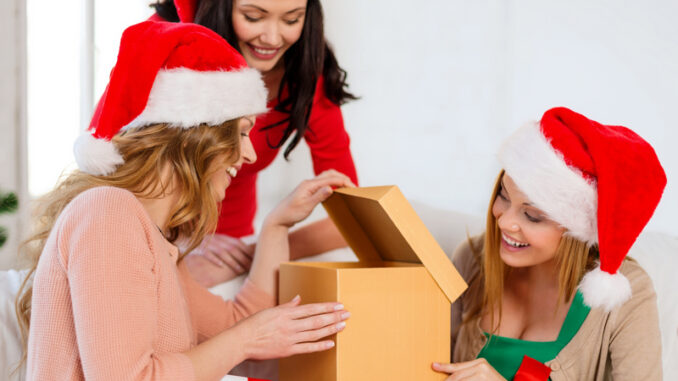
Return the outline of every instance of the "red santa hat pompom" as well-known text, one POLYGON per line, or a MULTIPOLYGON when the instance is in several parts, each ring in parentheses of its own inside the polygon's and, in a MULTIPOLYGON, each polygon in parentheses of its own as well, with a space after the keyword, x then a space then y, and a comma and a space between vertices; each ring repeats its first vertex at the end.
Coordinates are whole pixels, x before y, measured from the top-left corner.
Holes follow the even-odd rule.
POLYGON ((565 108, 553 108, 545 113, 539 123, 528 124, 518 130, 504 142, 499 152, 499 159, 504 169, 535 206, 547 213, 549 217, 567 229, 566 233, 591 245, 598 244, 600 259, 599 267, 587 273, 579 285, 585 304, 610 310, 622 304, 632 295, 628 280, 618 270, 632 245, 652 215, 661 198, 666 182, 666 176, 652 147, 638 135, 626 127, 603 125, 565 108))
POLYGON ((76 161, 80 169, 84 172, 96 175, 109 175, 124 161, 110 140, 122 130, 158 123, 165 123, 178 128, 189 128, 202 124, 215 125, 244 116, 258 114, 266 111, 267 92, 259 71, 248 67, 244 58, 221 37, 207 28, 194 24, 147 21, 127 28, 122 36, 117 62, 111 74, 109 83, 96 108, 87 133, 77 139, 74 150, 76 161))

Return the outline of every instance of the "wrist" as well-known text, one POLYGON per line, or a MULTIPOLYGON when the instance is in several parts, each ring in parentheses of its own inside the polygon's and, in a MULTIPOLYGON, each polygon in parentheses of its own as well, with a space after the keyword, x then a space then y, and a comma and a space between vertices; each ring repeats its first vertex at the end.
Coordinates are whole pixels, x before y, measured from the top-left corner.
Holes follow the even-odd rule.
POLYGON ((234 326, 225 332, 231 331, 234 340, 239 343, 238 347, 241 349, 238 353, 238 357, 239 363, 252 358, 254 353, 253 348, 253 343, 251 339, 251 332, 248 332, 247 324, 240 323, 234 326))
POLYGON ((262 224, 262 231, 265 229, 271 230, 272 229, 283 229, 288 230, 295 224, 289 224, 285 223, 280 219, 273 213, 270 213, 264 220, 262 224))

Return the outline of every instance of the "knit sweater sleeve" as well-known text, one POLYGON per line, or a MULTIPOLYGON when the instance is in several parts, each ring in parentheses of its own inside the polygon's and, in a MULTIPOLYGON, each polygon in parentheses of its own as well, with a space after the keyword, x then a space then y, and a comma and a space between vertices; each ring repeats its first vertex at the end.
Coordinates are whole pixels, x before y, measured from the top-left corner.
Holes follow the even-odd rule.
POLYGON ((305 134, 305 139, 310 149, 314 171, 317 174, 329 169, 334 169, 348 176, 357 186, 358 182, 357 173, 350 149, 350 139, 345 127, 340 107, 329 100, 325 95, 323 79, 321 77, 316 87, 316 92, 309 120, 309 126, 305 134))
POLYGON ((195 281, 190 274, 184 262, 182 260, 178 265, 181 278, 185 288, 194 327, 198 335, 198 343, 202 342, 233 326, 237 322, 266 308, 275 306, 277 298, 258 288, 248 277, 234 300, 224 300, 220 296, 213 294, 195 281))
POLYGON ((641 267, 634 262, 626 261, 620 270, 630 280, 632 288, 632 298, 610 315, 615 327, 610 338, 609 349, 609 356, 611 363, 611 374, 613 380, 662 380, 661 338, 659 328, 657 303, 654 288, 648 275, 641 267))
POLYGON ((85 380, 191 380, 195 378, 192 364, 186 355, 179 353, 158 353, 154 351, 154 343, 157 339, 158 294, 157 287, 157 264, 154 251, 149 242, 149 229, 155 227, 143 222, 143 209, 131 193, 116 188, 97 188, 84 193, 72 202, 57 241, 60 260, 68 279, 70 289, 75 330, 79 355, 85 380))

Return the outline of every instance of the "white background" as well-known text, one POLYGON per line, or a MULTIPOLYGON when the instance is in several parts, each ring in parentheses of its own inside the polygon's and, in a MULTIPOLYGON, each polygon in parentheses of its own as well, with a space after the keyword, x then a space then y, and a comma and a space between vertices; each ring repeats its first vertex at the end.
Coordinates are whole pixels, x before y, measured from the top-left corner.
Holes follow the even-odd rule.
MULTIPOLYGON (((491 185, 499 169, 494 156, 499 143, 516 128, 554 106, 567 106, 605 124, 620 124, 634 129, 654 146, 670 180, 663 199, 650 223, 650 229, 677 234, 673 217, 678 213, 678 140, 676 108, 678 96, 678 2, 670 0, 629 1, 609 0, 570 1, 448 0, 405 1, 369 0, 324 0, 326 31, 343 68, 347 70, 351 90, 362 98, 343 107, 361 185, 398 184, 408 198, 477 215, 485 215, 491 185)), ((82 3, 27 0, 28 77, 28 188, 33 197, 51 189, 62 170, 72 165, 72 143, 79 130, 79 51, 82 3)), ((114 1, 95 1, 95 98, 101 94, 116 56, 120 34, 126 26, 145 19, 151 13, 146 1, 126 0, 114 1)), ((307 148, 302 144, 294 153, 290 164, 279 159, 262 177, 259 185, 262 214, 294 187, 297 182, 312 175, 307 148)), ((0 145, 5 153, 15 144, 16 131, 3 124, 0 145)), ((11 93, 2 110, 3 118, 13 112, 11 93)), ((4 25, 11 25, 13 14, 5 11, 0 17, 4 25)), ((2 57, 2 67, 12 67, 14 57, 2 57)), ((15 38, 7 34, 2 45, 16 44, 15 38)), ((4 167, 17 167, 9 155, 4 167)), ((1 187, 13 188, 13 181, 3 180, 1 187)), ((16 168, 4 172, 13 179, 16 168)))

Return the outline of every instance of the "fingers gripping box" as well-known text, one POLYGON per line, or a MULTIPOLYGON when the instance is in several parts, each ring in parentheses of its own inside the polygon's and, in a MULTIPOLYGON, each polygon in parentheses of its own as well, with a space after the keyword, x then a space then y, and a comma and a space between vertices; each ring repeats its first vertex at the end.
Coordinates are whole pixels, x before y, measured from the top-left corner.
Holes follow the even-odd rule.
POLYGON ((340 301, 351 314, 345 329, 331 338, 337 343, 334 348, 324 352, 294 356, 280 361, 280 381, 445 380, 445 375, 432 371, 431 362, 450 362, 450 322, 451 304, 466 289, 467 285, 396 186, 338 189, 324 203, 324 207, 358 258, 360 262, 336 263, 286 263, 280 266, 279 301, 288 301, 299 293, 303 303, 340 301))

